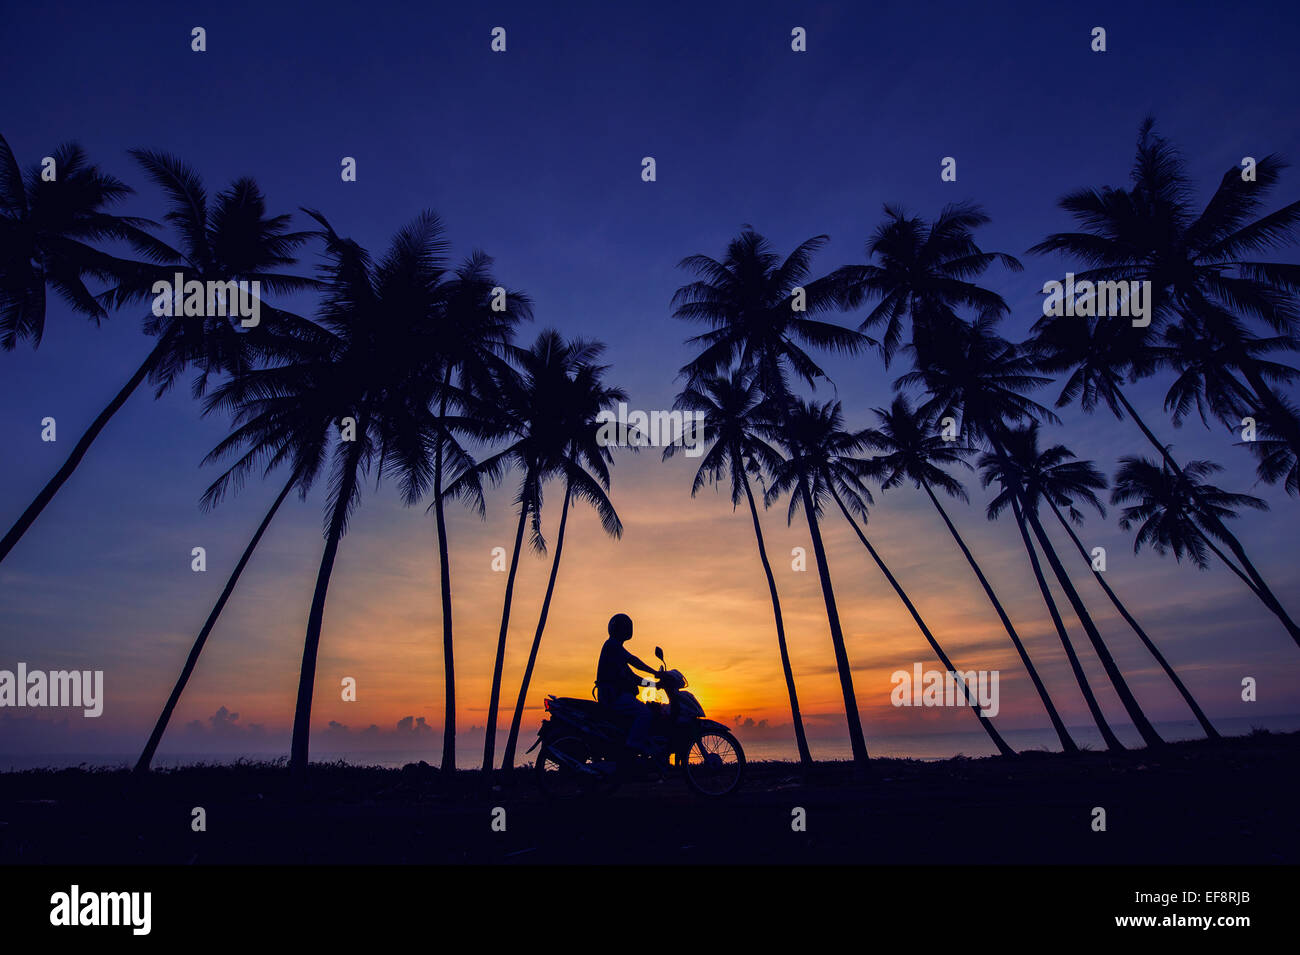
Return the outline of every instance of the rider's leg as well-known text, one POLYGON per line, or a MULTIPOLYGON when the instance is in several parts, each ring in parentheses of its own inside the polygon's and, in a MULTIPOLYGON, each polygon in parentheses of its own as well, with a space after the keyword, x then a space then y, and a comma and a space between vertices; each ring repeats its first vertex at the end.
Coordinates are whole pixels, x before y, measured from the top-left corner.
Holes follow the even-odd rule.
POLYGON ((629 746, 647 754, 652 748, 649 732, 652 721, 653 714, 650 707, 643 703, 637 702, 637 710, 629 732, 628 741, 629 746))

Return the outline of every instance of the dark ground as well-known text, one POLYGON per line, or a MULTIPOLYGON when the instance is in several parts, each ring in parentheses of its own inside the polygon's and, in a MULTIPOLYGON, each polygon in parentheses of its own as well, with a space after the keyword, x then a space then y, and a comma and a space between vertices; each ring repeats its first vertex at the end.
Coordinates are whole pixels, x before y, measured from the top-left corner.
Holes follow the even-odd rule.
POLYGON ((1172 744, 1160 752, 1088 753, 1074 758, 1044 753, 935 762, 872 759, 873 780, 854 784, 847 763, 820 763, 806 784, 792 763, 751 764, 741 793, 717 804, 692 795, 680 778, 627 785, 611 797, 556 804, 541 796, 527 771, 484 792, 479 774, 462 772, 448 783, 433 768, 414 764, 401 770, 314 764, 308 794, 299 797, 282 766, 266 763, 191 767, 160 772, 138 782, 125 770, 48 770, 0 774, 0 864, 453 863, 994 863, 1293 864, 1300 861, 1297 785, 1300 781, 1300 734, 1255 733, 1248 737, 1172 744), (199 805, 207 812, 207 832, 191 832, 191 809, 199 805), (791 831, 792 809, 806 809, 807 832, 791 831), (1092 831, 1092 809, 1106 809, 1107 832, 1092 831), (492 809, 505 807, 507 831, 492 831, 492 809))

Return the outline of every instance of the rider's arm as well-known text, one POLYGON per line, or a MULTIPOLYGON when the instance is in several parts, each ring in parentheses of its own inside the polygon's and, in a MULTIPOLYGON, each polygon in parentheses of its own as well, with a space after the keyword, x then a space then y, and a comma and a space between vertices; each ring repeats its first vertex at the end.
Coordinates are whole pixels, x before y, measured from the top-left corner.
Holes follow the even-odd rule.
POLYGON ((658 674, 658 669, 648 665, 626 650, 626 663, 635 668, 653 675, 658 674))

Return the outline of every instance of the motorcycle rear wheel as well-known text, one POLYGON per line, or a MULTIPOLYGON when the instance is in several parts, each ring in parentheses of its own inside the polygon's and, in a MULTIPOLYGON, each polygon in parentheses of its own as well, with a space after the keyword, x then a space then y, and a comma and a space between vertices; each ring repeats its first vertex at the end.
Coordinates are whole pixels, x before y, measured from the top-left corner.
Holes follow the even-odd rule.
POLYGON ((590 775, 579 771, 557 758, 558 754, 594 769, 594 761, 589 747, 580 737, 567 736, 542 744, 534 768, 537 784, 546 796, 556 799, 569 799, 593 795, 603 796, 612 793, 618 786, 619 782, 615 774, 590 775))
POLYGON ((710 730, 703 733, 685 752, 683 760, 679 756, 687 783, 697 794, 711 798, 721 798, 734 794, 739 788, 745 771, 745 757, 740 742, 727 730, 710 730))

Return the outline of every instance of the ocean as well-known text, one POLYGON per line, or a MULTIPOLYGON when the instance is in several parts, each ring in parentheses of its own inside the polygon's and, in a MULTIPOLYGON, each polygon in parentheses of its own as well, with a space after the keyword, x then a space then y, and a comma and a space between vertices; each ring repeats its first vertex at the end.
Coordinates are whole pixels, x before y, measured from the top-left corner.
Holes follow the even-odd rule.
MULTIPOLYGON (((972 757, 993 755, 996 751, 985 733, 979 731, 900 735, 867 735, 867 747, 872 756, 938 760, 961 755, 972 757)), ((138 754, 118 753, 90 754, 82 753, 0 754, 0 771, 83 766, 92 767, 131 767, 138 754)), ((397 749, 343 752, 313 747, 311 760, 397 768, 421 760, 437 765, 440 757, 438 738, 430 749, 397 749)), ((288 748, 258 752, 160 752, 153 763, 157 769, 202 763, 230 764, 242 759, 258 761, 285 757, 288 748)), ((1210 718, 1223 736, 1245 736, 1257 728, 1278 732, 1300 731, 1300 715, 1266 715, 1255 718, 1210 718)), ((793 739, 748 738, 742 729, 736 733, 749 761, 796 761, 797 755, 793 739)), ((1060 751, 1056 735, 1049 729, 998 729, 1008 744, 1017 750, 1060 751)), ((814 738, 809 738, 809 748, 815 760, 846 760, 852 757, 847 738, 814 738)), ((1156 729, 1166 741, 1190 740, 1204 737, 1194 720, 1155 722, 1156 729)), ((474 769, 481 765, 482 734, 468 735, 458 746, 458 769, 474 769)), ((1082 748, 1105 749, 1095 725, 1068 726, 1071 736, 1082 748)), ((1126 724, 1111 724, 1124 745, 1142 746, 1135 728, 1126 724)), ((516 765, 530 765, 534 757, 522 751, 533 742, 531 734, 521 741, 516 765)))

